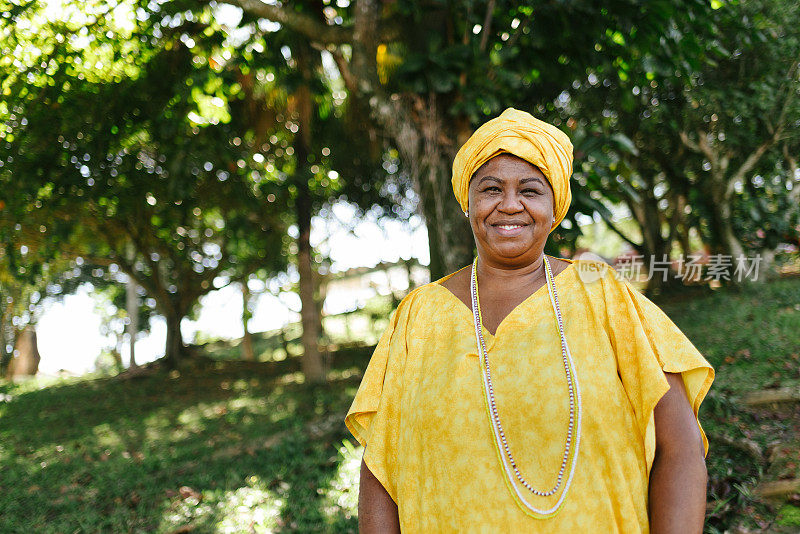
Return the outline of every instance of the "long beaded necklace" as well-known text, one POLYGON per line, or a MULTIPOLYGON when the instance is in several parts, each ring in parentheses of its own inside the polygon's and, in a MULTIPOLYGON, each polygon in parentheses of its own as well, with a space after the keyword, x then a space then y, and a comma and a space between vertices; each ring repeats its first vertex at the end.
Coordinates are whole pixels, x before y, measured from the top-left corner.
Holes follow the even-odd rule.
POLYGON ((581 399, 580 390, 574 366, 564 333, 563 323, 552 273, 547 257, 543 255, 548 290, 551 302, 556 317, 561 342, 562 358, 567 379, 569 395, 569 424, 564 453, 555 486, 546 491, 537 490, 523 477, 513 457, 498 414, 492 381, 490 365, 482 330, 482 318, 479 299, 477 277, 477 257, 473 263, 471 275, 471 285, 472 307, 477 342, 483 378, 484 398, 494 434, 496 449, 503 465, 508 485, 515 493, 518 501, 526 512, 548 517, 555 515, 561 507, 569 489, 574 472, 579 449, 581 429, 581 399), (569 471, 565 486, 557 502, 550 509, 540 509, 528 502, 520 490, 517 481, 531 493, 538 496, 547 497, 555 494, 561 486, 566 468, 569 462, 569 471))

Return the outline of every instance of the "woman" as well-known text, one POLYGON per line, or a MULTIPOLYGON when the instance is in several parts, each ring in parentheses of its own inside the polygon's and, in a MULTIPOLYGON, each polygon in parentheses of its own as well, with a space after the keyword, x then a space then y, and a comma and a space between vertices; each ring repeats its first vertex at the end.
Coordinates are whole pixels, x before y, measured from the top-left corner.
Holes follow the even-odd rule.
POLYGON ((362 532, 482 532, 702 532, 705 505, 707 441, 697 420, 698 409, 713 380, 713 369, 662 311, 612 272, 600 277, 579 276, 583 272, 602 272, 599 264, 553 258, 542 254, 547 236, 564 219, 571 200, 572 146, 565 133, 521 111, 511 109, 480 127, 458 152, 453 165, 453 190, 471 225, 478 255, 473 265, 412 291, 400 304, 376 348, 345 423, 365 449, 361 467, 359 521, 362 532))

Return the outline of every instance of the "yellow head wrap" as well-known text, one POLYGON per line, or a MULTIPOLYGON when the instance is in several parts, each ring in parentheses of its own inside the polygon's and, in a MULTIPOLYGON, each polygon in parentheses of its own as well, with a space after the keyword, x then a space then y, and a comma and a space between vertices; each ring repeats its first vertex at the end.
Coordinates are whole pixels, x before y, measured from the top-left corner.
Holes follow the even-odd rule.
POLYGON ((459 150, 453 162, 452 184, 454 193, 463 211, 467 212, 469 183, 473 174, 485 163, 493 157, 502 153, 508 153, 519 157, 538 167, 549 181, 554 193, 554 213, 555 219, 550 231, 559 225, 566 215, 571 201, 569 179, 572 173, 573 147, 567 135, 553 125, 544 122, 523 111, 508 108, 498 117, 487 122, 478 128, 475 132, 459 150))

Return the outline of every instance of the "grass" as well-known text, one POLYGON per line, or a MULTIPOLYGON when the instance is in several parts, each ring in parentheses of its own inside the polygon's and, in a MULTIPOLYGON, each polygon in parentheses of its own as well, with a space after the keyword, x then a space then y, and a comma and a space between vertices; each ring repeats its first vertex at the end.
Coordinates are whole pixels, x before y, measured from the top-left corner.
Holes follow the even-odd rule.
POLYGON ((719 291, 705 298, 683 299, 660 303, 666 312, 696 345, 717 371, 715 390, 735 395, 749 390, 770 387, 800 385, 800 288, 800 279, 785 279, 762 285, 745 286, 740 290, 719 291))
POLYGON ((0 404, 0 532, 173 532, 182 527, 188 532, 356 531, 356 503, 349 483, 358 452, 342 442, 347 436, 341 420, 358 385, 359 374, 335 370, 330 385, 312 390, 303 384, 299 373, 275 374, 270 366, 240 362, 219 362, 210 366, 125 381, 106 379, 63 381, 36 390, 34 384, 1 387, 9 402, 0 404))
POLYGON ((800 409, 797 405, 760 409, 747 409, 741 398, 750 391, 772 387, 800 386, 800 279, 784 279, 761 285, 718 291, 709 296, 692 296, 686 293, 659 303, 716 369, 716 382, 701 410, 701 418, 710 441, 710 452, 707 460, 710 478, 709 497, 711 508, 707 521, 708 532, 724 532, 733 526, 758 531, 770 528, 772 532, 796 532, 800 530, 800 509, 788 504, 781 508, 782 503, 760 503, 751 493, 759 482, 800 477, 800 409), (755 443, 762 454, 741 446, 745 441, 755 443))
MULTIPOLYGON (((0 383, 0 533, 138 532, 356 532, 357 482, 361 450, 354 446, 341 421, 351 401, 371 351, 370 347, 340 349, 332 355, 329 386, 313 389, 303 383, 296 359, 253 363, 232 360, 235 348, 220 346, 222 360, 128 380, 99 377, 16 384, 0 383)), ((659 303, 717 369, 717 381, 700 414, 711 442, 708 532, 722 532, 736 528, 794 533, 800 529, 800 504, 795 500, 772 504, 759 502, 751 496, 756 482, 799 476, 800 412, 797 408, 757 411, 745 409, 739 398, 752 389, 800 384, 798 365, 800 321, 800 280, 786 280, 736 291, 726 290, 709 295, 686 293, 659 303), (762 458, 737 445, 748 438, 764 452, 762 458)))

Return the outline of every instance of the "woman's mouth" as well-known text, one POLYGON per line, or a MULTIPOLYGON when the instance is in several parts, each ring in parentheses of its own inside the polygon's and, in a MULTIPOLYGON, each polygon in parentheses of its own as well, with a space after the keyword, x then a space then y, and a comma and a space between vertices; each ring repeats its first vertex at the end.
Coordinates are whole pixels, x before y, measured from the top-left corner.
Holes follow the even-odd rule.
POLYGON ((499 235, 506 237, 513 237, 517 236, 522 233, 523 229, 526 225, 514 224, 504 224, 500 225, 493 225, 499 235))

